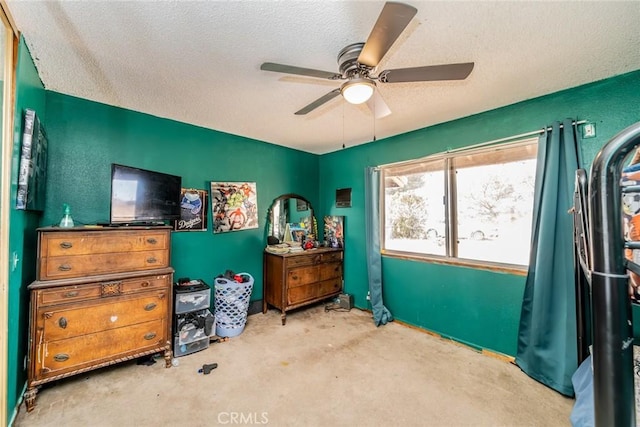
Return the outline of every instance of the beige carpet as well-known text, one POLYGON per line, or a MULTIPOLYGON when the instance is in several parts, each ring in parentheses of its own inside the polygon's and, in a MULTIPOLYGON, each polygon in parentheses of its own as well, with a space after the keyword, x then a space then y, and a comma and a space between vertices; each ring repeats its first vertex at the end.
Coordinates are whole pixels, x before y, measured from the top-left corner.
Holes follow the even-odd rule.
POLYGON ((324 311, 323 305, 289 313, 284 327, 277 311, 249 316, 245 332, 227 342, 213 344, 206 350, 178 358, 179 366, 166 369, 162 360, 148 367, 129 362, 43 386, 37 397, 34 411, 27 414, 23 404, 15 426, 178 426, 247 425, 295 426, 567 426, 573 401, 531 379, 516 366, 397 323, 375 328, 370 313, 353 309, 349 312, 324 311), (219 363, 208 376, 197 372, 204 363, 219 363))

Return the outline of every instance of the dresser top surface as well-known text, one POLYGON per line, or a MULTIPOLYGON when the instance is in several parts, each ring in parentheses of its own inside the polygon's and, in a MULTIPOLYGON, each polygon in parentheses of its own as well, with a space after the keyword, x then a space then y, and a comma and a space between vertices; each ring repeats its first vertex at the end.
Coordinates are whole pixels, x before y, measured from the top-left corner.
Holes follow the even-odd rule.
POLYGON ((293 252, 282 254, 273 253, 265 250, 264 252, 269 255, 286 258, 291 257, 318 254, 334 252, 342 252, 344 248, 315 248, 313 249, 309 249, 297 252, 293 252))
POLYGON ((86 225, 82 226, 78 226, 67 228, 56 226, 41 227, 36 229, 37 231, 44 232, 75 232, 98 231, 129 230, 133 231, 142 230, 160 230, 173 229, 173 227, 168 225, 160 226, 112 226, 90 225, 86 225))

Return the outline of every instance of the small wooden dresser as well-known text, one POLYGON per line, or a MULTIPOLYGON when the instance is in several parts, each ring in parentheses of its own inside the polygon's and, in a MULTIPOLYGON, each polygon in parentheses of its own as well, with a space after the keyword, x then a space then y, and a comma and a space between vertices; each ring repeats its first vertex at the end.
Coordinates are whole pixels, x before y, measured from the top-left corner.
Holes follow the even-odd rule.
POLYGON ((128 227, 100 228, 78 227, 67 229, 55 227, 38 229, 38 251, 37 280, 29 286, 31 296, 27 391, 25 395, 27 411, 33 410, 38 387, 48 382, 146 355, 163 352, 166 367, 171 367, 171 326, 173 270, 170 266, 171 227, 128 227))
POLYGON ((281 310, 282 325, 286 324, 286 312, 290 310, 314 303, 340 294, 343 287, 343 249, 319 248, 297 253, 277 254, 264 251, 263 280, 264 285, 263 306, 263 313, 267 312, 268 304, 281 310))

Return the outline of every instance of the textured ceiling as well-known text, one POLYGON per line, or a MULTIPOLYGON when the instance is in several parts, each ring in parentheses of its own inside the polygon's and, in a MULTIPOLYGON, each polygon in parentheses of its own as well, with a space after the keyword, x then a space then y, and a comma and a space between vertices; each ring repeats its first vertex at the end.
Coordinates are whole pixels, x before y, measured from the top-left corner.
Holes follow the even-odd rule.
POLYGON ((303 117, 293 113, 338 86, 339 82, 260 71, 262 62, 274 62, 335 72, 337 52, 349 43, 365 42, 385 2, 379 1, 29 1, 7 0, 10 12, 25 39, 46 89, 242 136, 320 154, 390 136, 455 119, 634 70, 640 69, 640 1, 615 2, 429 1, 406 1, 419 11, 379 65, 377 70, 475 61, 475 68, 465 81, 379 84, 378 89, 393 114, 375 121, 366 105, 351 105, 338 97, 303 117))

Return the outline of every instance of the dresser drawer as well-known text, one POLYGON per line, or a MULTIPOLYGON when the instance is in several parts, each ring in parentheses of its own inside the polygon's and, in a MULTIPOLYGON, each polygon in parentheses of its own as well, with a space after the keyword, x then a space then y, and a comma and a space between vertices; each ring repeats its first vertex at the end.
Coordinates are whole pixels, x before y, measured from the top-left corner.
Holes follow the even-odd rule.
POLYGON ((324 253, 320 254, 320 261, 318 261, 324 263, 337 262, 342 262, 343 256, 343 252, 341 251, 337 251, 339 252, 332 252, 324 253))
POLYGON ((290 305, 298 304, 307 301, 312 300, 316 298, 318 294, 317 284, 315 283, 314 283, 287 289, 287 303, 290 305))
POLYGON ((287 285, 290 287, 294 287, 303 286, 310 283, 318 281, 318 267, 314 266, 304 267, 292 269, 287 272, 287 285))
POLYGON ((171 279, 169 275, 158 275, 156 276, 146 276, 138 278, 90 283, 86 284, 70 286, 48 288, 34 291, 35 293, 34 300, 38 301, 38 305, 41 307, 58 304, 71 303, 78 301, 86 301, 103 297, 124 294, 128 294, 153 290, 166 290, 170 289, 171 279))
POLYGON ((118 231, 56 232, 42 233, 40 243, 40 258, 77 255, 100 254, 118 252, 132 252, 156 250, 165 250, 169 248, 168 243, 169 236, 167 232, 156 230, 118 231))
POLYGON ((101 291, 102 287, 100 283, 95 283, 93 284, 61 287, 35 291, 35 298, 38 302, 39 306, 44 306, 53 304, 68 303, 76 301, 82 301, 90 299, 99 298, 101 295, 101 291))
POLYGON ((57 231, 41 232, 39 239, 39 249, 38 274, 39 280, 48 280, 72 278, 97 275, 165 268, 169 266, 170 241, 170 231, 153 229, 135 230, 117 230, 111 229, 100 231, 57 231))
POLYGON ((156 251, 150 251, 126 253, 110 253, 90 255, 62 256, 40 259, 40 280, 62 279, 111 273, 148 270, 155 269, 164 268, 169 266, 169 256, 168 251, 160 250, 156 251))
POLYGON ((318 294, 318 298, 323 298, 340 293, 342 290, 342 278, 336 278, 328 280, 318 283, 317 290, 318 294))
POLYGON ((323 264, 318 266, 319 274, 319 280, 322 281, 327 280, 333 278, 342 277, 342 263, 338 263, 334 262, 334 263, 323 264))
POLYGON ((121 288, 122 293, 126 294, 151 290, 160 290, 164 289, 168 290, 171 289, 171 277, 168 275, 160 275, 156 276, 145 276, 140 278, 123 280, 121 288))
POLYGON ((318 258, 315 253, 314 255, 308 254, 298 255, 294 257, 290 257, 286 258, 286 268, 291 268, 308 265, 312 265, 316 262, 313 260, 319 260, 319 256, 318 258))
POLYGON ((329 296, 337 294, 341 291, 341 278, 335 278, 329 280, 307 284, 303 286, 288 288, 287 297, 288 304, 292 305, 302 303, 307 301, 324 299, 329 296))
POLYGON ((56 341, 44 340, 37 344, 37 352, 35 364, 36 375, 38 380, 91 365, 97 365, 103 362, 111 362, 114 358, 135 355, 155 348, 164 349, 167 341, 165 319, 157 319, 152 321, 138 324, 129 327, 113 329, 56 341))
POLYGON ((45 341, 53 341, 81 335, 123 327, 161 318, 166 318, 168 314, 167 299, 168 291, 159 291, 139 295, 134 298, 126 297, 115 297, 107 304, 100 300, 95 300, 94 304, 63 306, 64 308, 43 309, 39 311, 37 322, 44 332, 45 341))

